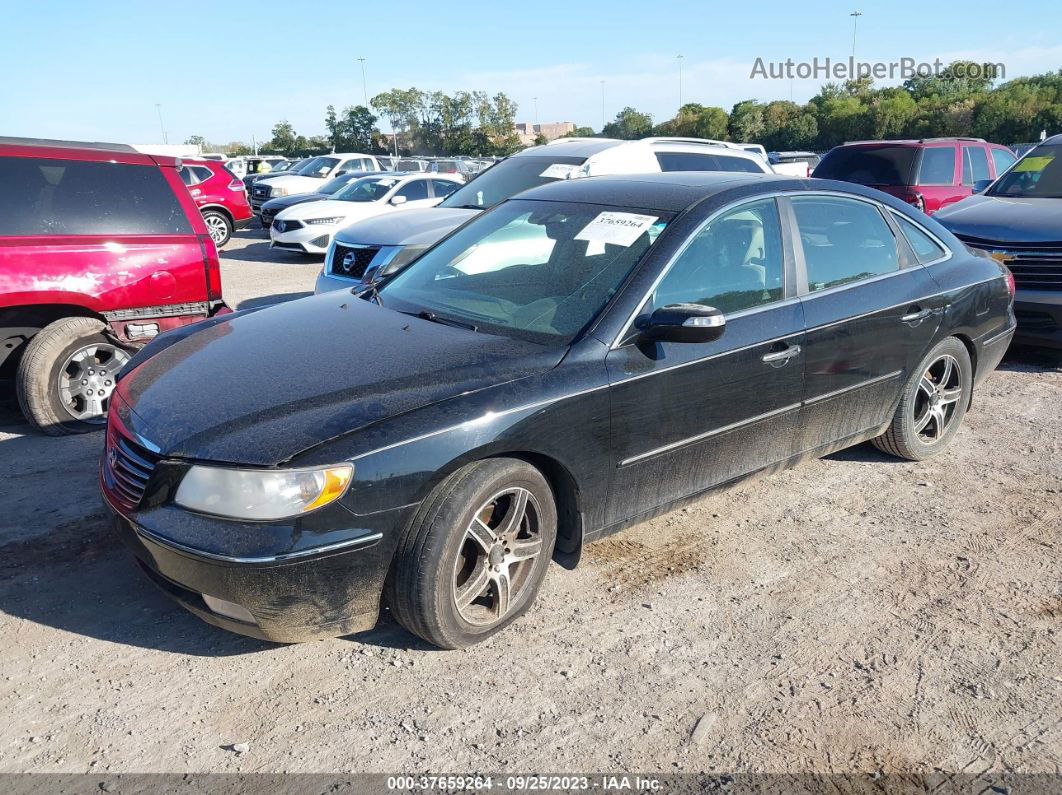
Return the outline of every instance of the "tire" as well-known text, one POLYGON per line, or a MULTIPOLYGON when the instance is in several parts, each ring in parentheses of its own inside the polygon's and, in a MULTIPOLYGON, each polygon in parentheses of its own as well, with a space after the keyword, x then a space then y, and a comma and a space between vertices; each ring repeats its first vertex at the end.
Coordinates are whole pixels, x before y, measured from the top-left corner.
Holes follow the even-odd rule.
POLYGON ((973 370, 968 350, 960 340, 950 336, 932 348, 914 370, 905 386, 893 419, 887 431, 872 441, 878 449, 900 458, 916 461, 927 459, 943 451, 957 433, 970 402, 973 379, 973 370))
POLYGON ((544 476, 532 465, 518 459, 498 458, 471 463, 448 477, 425 499, 399 544, 385 596, 397 620, 406 629, 438 647, 449 649, 464 648, 485 640, 519 618, 534 602, 551 559, 557 537, 557 515, 553 493, 544 476), (523 507, 514 533, 506 523, 523 507))
POLYGON ((16 379, 16 391, 23 414, 30 423, 45 434, 56 436, 98 430, 104 425, 111 392, 115 385, 114 376, 132 355, 105 335, 105 324, 93 318, 67 317, 53 322, 36 334, 28 344, 19 364, 16 379))
POLYGON ((231 238, 233 231, 233 224, 226 214, 217 210, 206 210, 201 213, 208 230, 218 250, 228 243, 231 238))

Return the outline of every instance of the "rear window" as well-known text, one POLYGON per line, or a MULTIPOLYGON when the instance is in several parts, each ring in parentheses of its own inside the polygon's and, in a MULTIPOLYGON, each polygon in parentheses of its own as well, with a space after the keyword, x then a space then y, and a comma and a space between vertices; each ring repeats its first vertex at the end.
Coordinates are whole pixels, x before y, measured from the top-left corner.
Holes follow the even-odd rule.
POLYGON ((190 234, 192 230, 184 211, 172 189, 158 167, 72 160, 0 157, 0 235, 157 235, 190 234))
POLYGON ((749 159, 716 154, 673 152, 657 152, 656 157, 662 171, 666 172, 677 171, 723 171, 730 172, 763 173, 763 169, 749 159))
POLYGON ((914 167, 919 149, 912 146, 861 146, 839 147, 829 152, 815 169, 812 177, 830 179, 871 186, 880 185, 913 185, 914 167))

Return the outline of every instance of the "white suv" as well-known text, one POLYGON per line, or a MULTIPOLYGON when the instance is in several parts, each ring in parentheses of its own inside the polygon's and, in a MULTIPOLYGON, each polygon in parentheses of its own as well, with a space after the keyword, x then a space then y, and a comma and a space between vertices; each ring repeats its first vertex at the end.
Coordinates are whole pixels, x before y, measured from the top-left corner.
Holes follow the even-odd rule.
POLYGON ((375 156, 355 153, 335 153, 313 157, 295 173, 284 173, 276 176, 264 175, 254 182, 250 192, 250 201, 254 214, 260 214, 262 204, 270 199, 301 193, 315 192, 327 180, 352 171, 381 171, 375 156))
POLYGON ((344 228, 337 233, 316 285, 317 293, 351 286, 351 281, 366 281, 393 273, 472 216, 520 192, 556 180, 610 174, 628 174, 676 171, 723 171, 773 174, 768 161, 733 144, 686 138, 655 137, 632 141, 598 138, 561 138, 545 145, 525 149, 480 173, 433 208, 407 211, 392 216, 369 219, 344 228), (358 251, 357 268, 342 267, 336 256, 337 250, 344 255, 353 249, 358 251))

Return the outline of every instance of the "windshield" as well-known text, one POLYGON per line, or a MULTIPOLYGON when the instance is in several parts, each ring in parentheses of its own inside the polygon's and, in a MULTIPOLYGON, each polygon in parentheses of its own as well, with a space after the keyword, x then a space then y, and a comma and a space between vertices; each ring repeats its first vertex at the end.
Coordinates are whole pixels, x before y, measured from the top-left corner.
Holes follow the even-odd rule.
POLYGON ((525 156, 510 158, 500 162, 477 176, 461 188, 450 195, 438 206, 450 208, 485 209, 528 189, 564 178, 584 162, 584 158, 569 157, 525 156))
POLYGON ((393 177, 367 177, 354 180, 333 195, 333 199, 354 202, 369 202, 381 200, 400 180, 393 177))
POLYGON ((876 185, 914 185, 914 168, 919 149, 913 146, 883 146, 862 146, 840 147, 829 152, 814 170, 813 177, 837 180, 871 186, 876 185))
POLYGON ((442 320, 475 327, 480 331, 546 344, 567 344, 594 319, 659 236, 671 215, 664 213, 647 214, 627 208, 578 203, 511 200, 474 220, 428 251, 379 290, 382 306, 415 314, 425 312, 442 320))
POLYGON ((1037 147, 1024 158, 1012 166, 986 194, 994 196, 1062 198, 1062 145, 1046 145, 1037 147))
POLYGON ((320 194, 331 195, 336 193, 345 186, 349 184, 354 177, 349 174, 330 179, 314 191, 320 194))
POLYGON ((310 159, 298 172, 299 175, 318 178, 324 178, 339 162, 338 158, 321 156, 310 159))

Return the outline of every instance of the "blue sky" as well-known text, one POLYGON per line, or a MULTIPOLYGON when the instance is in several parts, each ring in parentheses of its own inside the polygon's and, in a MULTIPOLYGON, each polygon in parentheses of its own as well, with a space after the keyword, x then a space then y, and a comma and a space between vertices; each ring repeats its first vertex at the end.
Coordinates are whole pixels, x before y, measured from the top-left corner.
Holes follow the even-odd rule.
POLYGON ((683 100, 724 106, 746 98, 807 100, 823 81, 767 81, 748 77, 757 57, 777 61, 849 56, 852 44, 852 9, 860 9, 857 57, 869 61, 954 59, 960 57, 1006 63, 1008 78, 1062 68, 1062 2, 1034 0, 1016 6, 978 0, 958 3, 900 1, 889 4, 816 0, 756 3, 555 1, 370 3, 354 2, 146 2, 38 0, 6 6, 0 62, 0 134, 149 143, 161 141, 157 102, 172 144, 199 133, 216 142, 269 138, 273 122, 286 117, 303 135, 322 134, 325 106, 362 103, 360 56, 364 56, 369 95, 397 86, 427 89, 505 91, 520 105, 519 121, 535 121, 535 96, 540 121, 566 120, 601 128, 603 79, 607 119, 626 104, 651 113, 658 121, 672 116, 678 102, 677 54, 683 54, 683 100))

